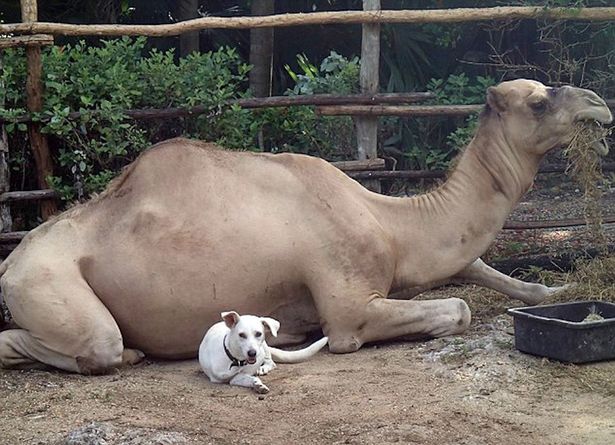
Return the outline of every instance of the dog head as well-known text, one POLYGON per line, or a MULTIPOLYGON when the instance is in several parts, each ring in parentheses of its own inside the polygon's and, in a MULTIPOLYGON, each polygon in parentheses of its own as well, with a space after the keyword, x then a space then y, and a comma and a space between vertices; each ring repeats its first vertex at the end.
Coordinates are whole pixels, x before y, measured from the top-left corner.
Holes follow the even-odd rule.
POLYGON ((267 317, 259 317, 251 315, 245 315, 241 316, 236 312, 230 311, 221 313, 223 321, 230 330, 228 337, 228 346, 233 356, 240 360, 245 360, 250 364, 254 364, 263 360, 264 356, 263 344, 265 340, 265 330, 268 329, 275 338, 277 334, 280 324, 277 320, 267 317))

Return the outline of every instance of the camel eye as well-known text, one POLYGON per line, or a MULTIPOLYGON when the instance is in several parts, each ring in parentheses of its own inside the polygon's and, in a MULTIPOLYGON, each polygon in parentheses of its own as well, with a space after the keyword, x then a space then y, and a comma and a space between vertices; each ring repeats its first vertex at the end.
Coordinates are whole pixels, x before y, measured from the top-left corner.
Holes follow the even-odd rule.
POLYGON ((239 333, 239 337, 243 339, 246 339, 247 337, 248 336, 244 333, 239 333))
POLYGON ((541 114, 545 112, 547 108, 548 104, 547 100, 541 100, 541 101, 530 103, 530 106, 535 113, 537 114, 541 114))
POLYGON ((255 332, 255 337, 258 338, 262 336, 262 333, 260 332, 255 332))

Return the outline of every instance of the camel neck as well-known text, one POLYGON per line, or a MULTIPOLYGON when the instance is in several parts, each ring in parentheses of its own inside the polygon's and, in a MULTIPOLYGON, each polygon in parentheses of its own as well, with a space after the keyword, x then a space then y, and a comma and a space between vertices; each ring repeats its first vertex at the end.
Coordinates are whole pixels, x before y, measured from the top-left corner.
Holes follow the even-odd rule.
POLYGON ((460 271, 485 252, 503 225, 509 213, 532 183, 540 159, 520 156, 514 152, 498 131, 486 131, 484 124, 459 159, 456 166, 445 183, 431 192, 408 198, 394 198, 377 195, 372 196, 383 229, 390 235, 398 257, 394 287, 400 288, 424 284, 452 276, 460 271), (419 259, 415 252, 422 252, 419 259))

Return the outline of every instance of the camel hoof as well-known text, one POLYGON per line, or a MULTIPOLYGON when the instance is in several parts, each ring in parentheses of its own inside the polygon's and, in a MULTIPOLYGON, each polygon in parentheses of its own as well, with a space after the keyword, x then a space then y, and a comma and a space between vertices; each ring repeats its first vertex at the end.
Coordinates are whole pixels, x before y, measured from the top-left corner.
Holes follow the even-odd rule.
POLYGON ((578 283, 574 282, 570 283, 568 283, 561 286, 557 286, 551 287, 549 289, 549 295, 554 295, 574 288, 578 286, 578 283))

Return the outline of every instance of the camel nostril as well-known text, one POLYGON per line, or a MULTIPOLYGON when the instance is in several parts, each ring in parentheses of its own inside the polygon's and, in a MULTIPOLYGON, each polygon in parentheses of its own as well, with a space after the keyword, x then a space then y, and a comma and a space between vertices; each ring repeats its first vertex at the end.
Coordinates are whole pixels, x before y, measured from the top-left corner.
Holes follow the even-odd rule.
POLYGON ((247 354, 249 355, 247 356, 252 358, 255 357, 257 353, 256 352, 255 350, 249 350, 247 354))

